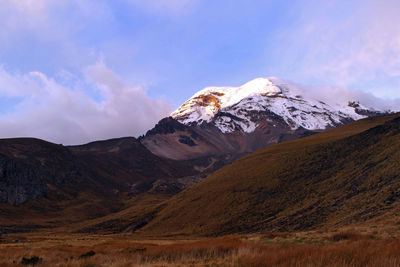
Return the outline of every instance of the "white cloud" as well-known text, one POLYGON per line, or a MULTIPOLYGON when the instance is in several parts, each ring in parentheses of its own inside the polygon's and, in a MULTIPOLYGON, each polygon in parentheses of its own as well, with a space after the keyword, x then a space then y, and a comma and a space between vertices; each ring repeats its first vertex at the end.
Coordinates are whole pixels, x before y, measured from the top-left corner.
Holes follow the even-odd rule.
POLYGON ((390 110, 400 112, 400 98, 384 99, 376 96, 371 93, 359 90, 352 90, 345 87, 321 86, 310 86, 304 85, 289 81, 283 81, 284 84, 288 85, 292 92, 296 94, 300 95, 307 99, 314 99, 322 101, 330 105, 334 105, 338 104, 345 105, 350 101, 354 101, 359 102, 364 106, 371 109, 375 109, 379 110, 384 111, 390 110))
POLYGON ((0 67, 0 97, 17 97, 23 100, 11 111, 7 112, 0 116, 0 137, 32 136, 59 143, 70 144, 84 143, 95 140, 125 136, 136 136, 142 134, 147 130, 153 127, 156 122, 170 113, 172 107, 161 100, 153 99, 147 96, 144 90, 140 87, 133 87, 127 86, 101 61, 94 65, 87 67, 84 72, 87 80, 95 86, 103 95, 103 101, 95 101, 93 97, 76 88, 72 89, 64 86, 40 72, 33 72, 26 74, 12 74, 0 67))

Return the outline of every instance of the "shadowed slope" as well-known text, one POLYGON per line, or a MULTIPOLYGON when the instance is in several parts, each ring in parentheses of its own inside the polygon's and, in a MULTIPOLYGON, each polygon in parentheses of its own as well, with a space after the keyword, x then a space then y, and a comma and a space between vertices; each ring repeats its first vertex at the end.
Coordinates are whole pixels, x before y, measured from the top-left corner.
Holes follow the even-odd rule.
POLYGON ((0 202, 17 205, 32 199, 36 199, 45 195, 48 189, 47 183, 56 186, 61 186, 73 180, 79 176, 79 168, 74 156, 66 147, 47 142, 42 140, 30 138, 21 138, 17 139, 0 139, 0 202))
POLYGON ((70 146, 69 148, 72 152, 79 160, 83 169, 87 171, 89 177, 97 177, 97 182, 103 181, 109 184, 114 184, 116 190, 135 191, 142 192, 150 189, 155 181, 159 179, 166 179, 193 175, 197 173, 188 162, 182 162, 160 158, 154 155, 148 150, 136 139, 132 137, 120 138, 93 142, 85 145, 77 146, 70 146))
POLYGON ((79 146, 67 147, 32 138, 0 140, 0 230, 8 232, 13 231, 28 231, 49 228, 67 226, 72 223, 100 217, 119 211, 130 205, 137 205, 130 200, 138 195, 148 192, 154 193, 154 199, 159 200, 157 194, 169 196, 178 192, 200 173, 188 162, 181 162, 160 158, 150 152, 134 138, 128 137, 95 142, 79 146))

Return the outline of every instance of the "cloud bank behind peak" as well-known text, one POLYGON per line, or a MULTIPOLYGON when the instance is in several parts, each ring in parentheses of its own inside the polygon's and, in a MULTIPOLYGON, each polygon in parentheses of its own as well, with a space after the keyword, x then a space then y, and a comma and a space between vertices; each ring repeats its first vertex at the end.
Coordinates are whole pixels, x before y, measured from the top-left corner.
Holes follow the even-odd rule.
POLYGON ((13 104, 2 105, 8 107, 0 117, 0 137, 35 137, 58 143, 69 144, 77 144, 102 139, 126 136, 137 136, 149 129, 160 119, 168 115, 173 108, 166 101, 150 98, 141 86, 134 87, 125 85, 114 72, 107 67, 102 60, 95 64, 87 67, 83 72, 84 81, 79 81, 75 87, 66 87, 63 83, 40 72, 32 72, 25 74, 13 74, 6 71, 4 67, 0 67, 0 98, 13 104), (82 86, 93 87, 93 91, 83 90, 82 86))

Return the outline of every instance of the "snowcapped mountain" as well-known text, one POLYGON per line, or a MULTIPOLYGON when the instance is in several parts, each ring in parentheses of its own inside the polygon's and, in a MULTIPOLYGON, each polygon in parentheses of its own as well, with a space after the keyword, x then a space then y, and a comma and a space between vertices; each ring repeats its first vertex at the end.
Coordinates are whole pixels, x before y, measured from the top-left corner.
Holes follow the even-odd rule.
POLYGON ((309 92, 293 84, 274 77, 255 79, 239 87, 208 87, 198 92, 172 113, 170 117, 162 120, 141 139, 142 144, 158 156, 175 159, 194 159, 204 157, 216 156, 220 157, 228 155, 233 159, 269 145, 305 136, 367 117, 386 114, 384 112, 363 106, 354 99, 338 100, 325 97, 328 101, 322 101, 309 92))
POLYGON ((322 130, 338 126, 350 121, 356 120, 367 117, 368 111, 373 112, 378 112, 366 108, 355 102, 339 103, 332 105, 327 104, 317 99, 304 99, 301 95, 297 94, 297 88, 292 88, 285 82, 277 78, 257 78, 239 87, 208 87, 198 92, 171 114, 171 117, 186 125, 199 125, 203 123, 212 123, 223 133, 230 133, 239 130, 247 133, 251 133, 259 126, 259 122, 266 118, 259 115, 266 112, 271 113, 282 118, 289 127, 293 130, 301 128, 309 130, 322 130))

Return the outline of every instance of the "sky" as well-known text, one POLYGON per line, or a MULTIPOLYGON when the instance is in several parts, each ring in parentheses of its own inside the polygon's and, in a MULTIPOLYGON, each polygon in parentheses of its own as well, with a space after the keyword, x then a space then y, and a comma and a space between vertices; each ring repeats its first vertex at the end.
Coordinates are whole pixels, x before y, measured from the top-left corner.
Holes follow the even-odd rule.
POLYGON ((294 0, 288 1, 268 0, 52 0, 0 0, 0 137, 35 137, 62 144, 79 144, 95 140, 126 136, 139 136, 205 86, 238 86, 258 77, 276 76, 300 85, 309 93, 335 98, 346 95, 371 104, 378 103, 380 108, 394 108, 400 103, 400 2, 396 0, 294 0))

